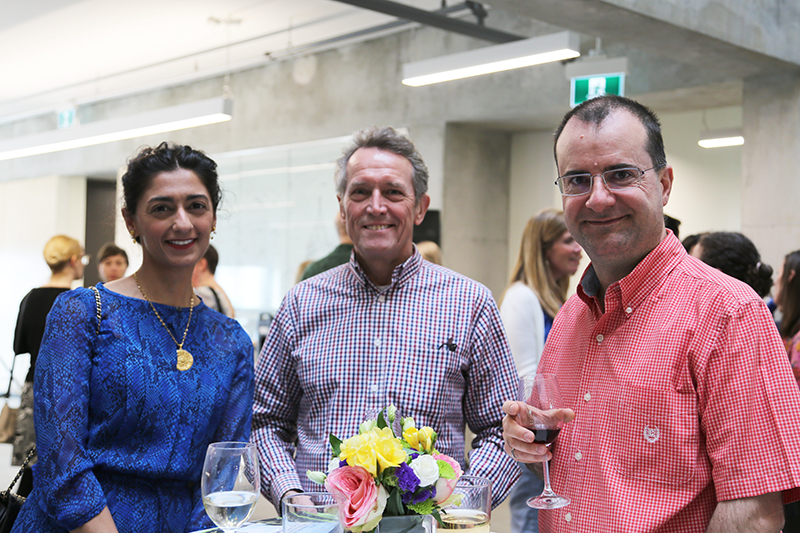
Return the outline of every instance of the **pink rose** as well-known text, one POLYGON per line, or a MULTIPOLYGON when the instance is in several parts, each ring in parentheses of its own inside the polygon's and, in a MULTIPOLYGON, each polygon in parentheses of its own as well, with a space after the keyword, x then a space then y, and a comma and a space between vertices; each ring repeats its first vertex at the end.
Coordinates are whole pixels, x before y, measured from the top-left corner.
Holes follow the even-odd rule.
POLYGON ((459 463, 449 456, 442 454, 434 454, 433 458, 437 460, 441 460, 449 464, 455 472, 455 478, 451 479, 441 478, 438 479, 435 486, 436 490, 435 501, 436 504, 440 504, 450 497, 457 483, 458 479, 464 473, 459 464, 459 463))
POLYGON ((339 514, 340 520, 345 529, 357 533, 363 530, 367 531, 373 529, 380 519, 386 504, 387 494, 384 488, 378 485, 366 469, 359 466, 343 466, 330 472, 325 481, 326 490, 333 495, 339 506, 339 514))

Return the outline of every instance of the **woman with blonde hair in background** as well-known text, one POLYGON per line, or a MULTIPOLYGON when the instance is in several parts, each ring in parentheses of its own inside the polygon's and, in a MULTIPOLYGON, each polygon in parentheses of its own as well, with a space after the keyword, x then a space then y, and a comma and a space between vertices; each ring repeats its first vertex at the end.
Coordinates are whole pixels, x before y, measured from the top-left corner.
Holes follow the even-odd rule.
MULTIPOLYGON (((569 279, 578 269, 583 251, 567 229, 562 212, 554 209, 544 209, 532 217, 525 227, 518 257, 509 285, 502 297, 500 311, 517 369, 520 375, 535 373, 548 334, 556 314, 566 300, 569 279)), ((512 519, 512 533, 538 533, 538 510, 527 507, 526 500, 531 496, 541 493, 544 483, 525 466, 521 465, 521 476, 510 495, 510 504, 512 519)))
MULTIPOLYGON (((45 327, 46 318, 58 295, 71 289, 73 281, 81 279, 89 259, 80 243, 76 239, 63 235, 58 235, 51 238, 46 244, 43 251, 44 258, 51 272, 48 282, 41 287, 32 289, 21 301, 15 330, 14 343, 15 354, 30 353, 30 365, 23 385, 17 419, 14 441, 13 460, 14 464, 21 465, 29 451, 35 443, 35 432, 33 418, 33 382, 36 363, 45 327)), ((26 467, 17 493, 27 497, 32 487, 31 468, 26 467)))

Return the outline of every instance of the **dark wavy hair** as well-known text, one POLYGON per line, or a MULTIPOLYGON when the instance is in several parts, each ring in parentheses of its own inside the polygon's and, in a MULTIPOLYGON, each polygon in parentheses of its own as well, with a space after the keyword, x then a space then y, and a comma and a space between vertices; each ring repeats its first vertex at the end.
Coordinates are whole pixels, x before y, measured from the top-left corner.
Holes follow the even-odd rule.
POLYGON ((800 329, 800 250, 796 250, 786 255, 784 260, 783 269, 781 280, 781 289, 776 299, 776 304, 780 307, 782 314, 780 326, 780 331, 783 338, 792 338, 800 329))
POLYGON ((703 235, 697 244, 701 247, 701 260, 711 266, 720 270, 724 273, 749 285, 761 297, 766 296, 771 291, 773 270, 769 265, 762 263, 760 255, 752 241, 741 233, 731 232, 714 232, 703 235))
POLYGON ((146 147, 140 150, 138 154, 128 161, 126 171, 122 178, 124 206, 129 213, 135 213, 139 202, 152 179, 157 175, 163 172, 169 172, 181 169, 189 170, 195 173, 207 189, 213 206, 214 215, 221 200, 221 191, 217 171, 217 164, 201 151, 193 149, 189 146, 173 144, 163 142, 155 147, 146 147))

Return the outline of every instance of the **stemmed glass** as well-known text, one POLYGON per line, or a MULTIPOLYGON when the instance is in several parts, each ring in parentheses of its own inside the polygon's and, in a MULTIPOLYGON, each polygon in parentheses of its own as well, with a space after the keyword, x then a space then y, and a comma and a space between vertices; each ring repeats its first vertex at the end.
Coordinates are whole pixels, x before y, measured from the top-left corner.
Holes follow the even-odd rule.
POLYGON ((209 445, 204 462, 201 484, 203 503, 207 513, 213 522, 226 533, 235 532, 251 515, 257 502, 260 486, 259 467, 255 444, 246 442, 218 442, 209 445))
MULTIPOLYGON (((534 433, 534 442, 548 446, 555 440, 563 424, 563 419, 555 410, 565 408, 555 374, 528 374, 520 377, 518 399, 535 408, 535 410, 530 409, 518 415, 518 422, 534 433)), ((548 462, 543 463, 544 483, 544 489, 541 495, 527 499, 527 506, 538 509, 554 509, 566 506, 571 502, 568 498, 554 493, 550 483, 548 462)))

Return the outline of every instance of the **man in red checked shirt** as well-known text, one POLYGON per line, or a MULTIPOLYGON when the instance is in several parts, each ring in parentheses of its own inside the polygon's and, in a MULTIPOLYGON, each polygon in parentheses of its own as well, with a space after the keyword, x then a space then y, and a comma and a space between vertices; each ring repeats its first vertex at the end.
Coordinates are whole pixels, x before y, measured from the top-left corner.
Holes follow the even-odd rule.
MULTIPOLYGON (((664 227, 663 211, 673 186, 673 169, 667 164, 658 120, 650 110, 627 98, 604 96, 585 102, 568 113, 556 133, 555 152, 567 228, 592 259, 577 292, 557 314, 538 371, 557 374, 571 423, 565 425, 552 449, 551 478, 555 492, 571 498, 570 506, 539 513, 542 532, 779 532, 784 524, 782 503, 800 499, 800 395, 779 336, 765 303, 748 287, 687 255, 677 238, 664 227)), ((515 416, 526 404, 509 401, 503 405, 505 450, 519 460, 537 465, 551 456, 543 445, 533 443, 533 434, 516 423, 515 416)))

